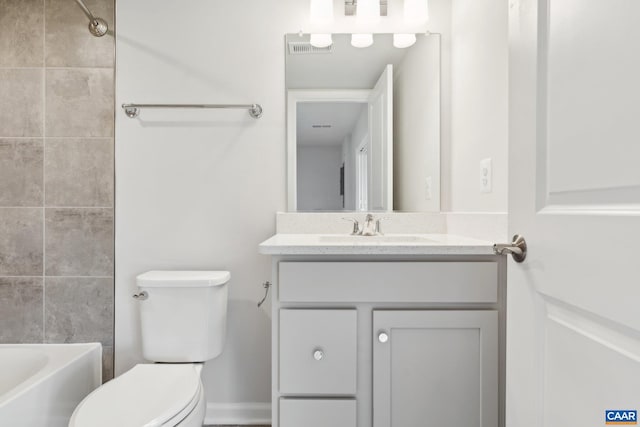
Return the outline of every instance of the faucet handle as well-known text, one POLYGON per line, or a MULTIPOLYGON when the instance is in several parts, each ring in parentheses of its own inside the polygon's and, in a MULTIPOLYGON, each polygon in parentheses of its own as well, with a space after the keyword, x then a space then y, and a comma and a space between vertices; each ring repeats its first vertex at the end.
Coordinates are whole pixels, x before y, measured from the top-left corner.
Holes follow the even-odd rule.
POLYGON ((390 217, 381 217, 383 218, 378 218, 375 223, 375 233, 379 235, 384 235, 381 228, 381 221, 384 221, 390 219, 390 217))
POLYGON ((351 218, 343 217, 342 219, 344 220, 353 222, 353 229, 351 233, 351 235, 358 235, 361 233, 360 226, 360 225, 357 219, 353 218, 351 218))

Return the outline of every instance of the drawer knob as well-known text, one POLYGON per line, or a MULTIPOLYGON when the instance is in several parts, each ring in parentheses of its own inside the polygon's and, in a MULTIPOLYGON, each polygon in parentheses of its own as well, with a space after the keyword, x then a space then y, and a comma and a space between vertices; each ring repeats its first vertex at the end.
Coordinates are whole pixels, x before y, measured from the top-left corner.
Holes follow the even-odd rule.
POLYGON ((313 358, 317 361, 319 361, 323 359, 324 357, 324 352, 320 349, 316 349, 313 353, 313 358))
POLYGON ((378 336, 378 339, 380 343, 386 343, 389 339, 389 338, 388 334, 384 332, 380 332, 378 336))

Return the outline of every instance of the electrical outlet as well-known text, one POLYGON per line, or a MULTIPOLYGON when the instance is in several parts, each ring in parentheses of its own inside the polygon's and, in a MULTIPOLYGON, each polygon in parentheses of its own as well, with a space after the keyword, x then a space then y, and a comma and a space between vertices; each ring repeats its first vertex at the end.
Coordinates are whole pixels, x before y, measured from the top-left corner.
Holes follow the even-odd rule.
POLYGON ((492 193, 492 159, 488 158, 481 160, 480 165, 480 192, 485 193, 492 193))
POLYGON ((427 176, 425 180, 425 200, 431 200, 432 198, 432 178, 431 176, 427 176))

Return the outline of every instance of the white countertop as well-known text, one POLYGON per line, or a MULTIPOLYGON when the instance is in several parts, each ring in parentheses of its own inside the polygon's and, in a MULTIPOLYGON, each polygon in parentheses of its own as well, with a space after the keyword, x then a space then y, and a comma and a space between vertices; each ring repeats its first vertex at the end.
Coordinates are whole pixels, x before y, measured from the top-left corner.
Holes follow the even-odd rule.
POLYGON ((360 255, 494 255, 492 242, 447 234, 386 234, 382 236, 352 236, 345 234, 276 234, 259 245, 259 253, 267 255, 335 255, 339 254, 360 255))

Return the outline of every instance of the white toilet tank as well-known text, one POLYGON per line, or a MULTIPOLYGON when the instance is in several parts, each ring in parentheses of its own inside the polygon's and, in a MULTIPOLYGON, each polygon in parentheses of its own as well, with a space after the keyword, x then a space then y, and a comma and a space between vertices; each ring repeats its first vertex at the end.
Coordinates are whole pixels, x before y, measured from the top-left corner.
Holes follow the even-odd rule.
POLYGON ((215 358, 222 352, 226 336, 227 302, 228 293, 227 286, 230 276, 229 271, 151 271, 137 276, 137 283, 140 292, 137 296, 140 315, 143 357, 149 361, 174 363, 179 362, 200 362, 215 358))

